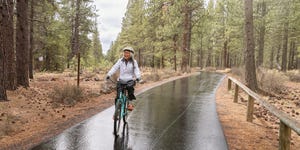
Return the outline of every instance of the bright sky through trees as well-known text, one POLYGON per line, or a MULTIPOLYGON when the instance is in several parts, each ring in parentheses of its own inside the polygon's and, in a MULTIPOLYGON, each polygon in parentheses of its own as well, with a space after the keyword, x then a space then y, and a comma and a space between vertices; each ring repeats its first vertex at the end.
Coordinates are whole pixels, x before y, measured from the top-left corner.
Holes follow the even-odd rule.
POLYGON ((103 51, 106 54, 112 42, 116 39, 118 34, 121 30, 121 26, 122 20, 126 11, 128 0, 95 0, 95 4, 98 11, 97 14, 99 15, 98 20, 98 28, 100 33, 100 37, 102 45, 103 51))

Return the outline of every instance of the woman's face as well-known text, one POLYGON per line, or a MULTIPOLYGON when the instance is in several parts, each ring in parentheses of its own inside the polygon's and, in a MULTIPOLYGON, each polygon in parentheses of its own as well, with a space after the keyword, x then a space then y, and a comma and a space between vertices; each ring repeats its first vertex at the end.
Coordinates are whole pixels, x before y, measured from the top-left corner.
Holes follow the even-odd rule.
POLYGON ((130 51, 125 50, 124 53, 124 58, 127 60, 129 60, 131 56, 130 53, 130 51))

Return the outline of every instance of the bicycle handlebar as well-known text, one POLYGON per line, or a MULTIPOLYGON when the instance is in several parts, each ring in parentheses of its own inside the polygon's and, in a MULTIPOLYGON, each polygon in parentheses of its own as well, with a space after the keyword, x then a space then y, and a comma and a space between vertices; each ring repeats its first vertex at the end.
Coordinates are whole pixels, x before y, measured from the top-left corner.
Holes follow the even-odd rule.
MULTIPOLYGON (((117 84, 117 81, 115 81, 110 78, 105 80, 110 80, 112 83, 117 84)), ((136 79, 134 80, 133 81, 138 83, 142 81, 143 80, 137 81, 136 79)))

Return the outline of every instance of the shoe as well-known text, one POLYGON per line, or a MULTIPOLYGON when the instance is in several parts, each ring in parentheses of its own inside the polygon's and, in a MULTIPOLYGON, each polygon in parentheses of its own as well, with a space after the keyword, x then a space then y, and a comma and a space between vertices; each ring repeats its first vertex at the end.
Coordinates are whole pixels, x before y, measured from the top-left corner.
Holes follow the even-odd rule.
POLYGON ((128 104, 128 108, 126 108, 130 111, 131 111, 135 108, 134 107, 132 104, 128 104))

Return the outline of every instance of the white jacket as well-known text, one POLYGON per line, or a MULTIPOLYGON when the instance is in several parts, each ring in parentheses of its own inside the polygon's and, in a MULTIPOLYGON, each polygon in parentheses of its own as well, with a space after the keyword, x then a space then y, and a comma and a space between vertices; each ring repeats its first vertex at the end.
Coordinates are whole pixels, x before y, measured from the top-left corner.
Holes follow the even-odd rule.
POLYGON ((141 76, 137 61, 133 59, 133 62, 132 61, 128 61, 127 65, 126 62, 127 61, 123 58, 122 58, 118 60, 107 74, 107 76, 112 76, 118 70, 120 70, 119 80, 125 81, 126 82, 134 79, 135 76, 136 80, 138 77, 140 80, 141 76), (133 64, 134 63, 134 66, 133 64))

